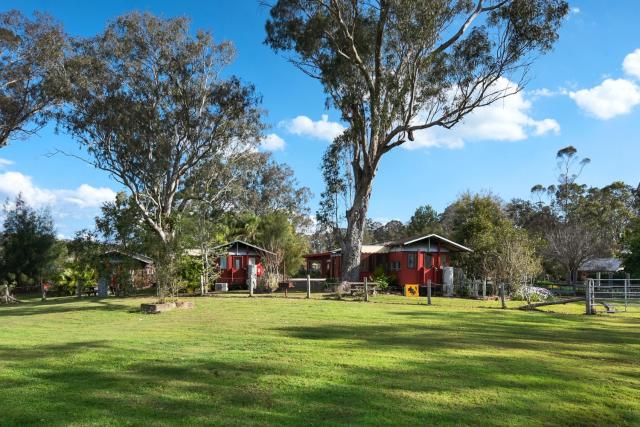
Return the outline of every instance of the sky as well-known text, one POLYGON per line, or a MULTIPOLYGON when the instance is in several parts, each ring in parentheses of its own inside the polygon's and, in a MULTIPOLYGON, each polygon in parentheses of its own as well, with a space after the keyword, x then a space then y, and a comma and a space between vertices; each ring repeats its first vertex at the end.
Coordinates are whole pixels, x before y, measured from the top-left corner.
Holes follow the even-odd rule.
MULTIPOLYGON (((530 197, 530 188, 536 184, 553 184, 555 179, 555 153, 565 146, 574 145, 580 155, 592 159, 580 178, 586 185, 601 186, 620 180, 635 186, 640 180, 638 135, 640 131, 640 28, 637 24, 640 2, 633 0, 608 1, 570 1, 571 9, 553 51, 537 59, 530 69, 528 83, 518 94, 476 112, 450 131, 438 130, 417 134, 414 142, 393 150, 383 158, 374 185, 368 217, 384 222, 393 219, 407 221, 418 206, 428 204, 441 211, 464 191, 490 191, 505 199, 530 197)), ((17 9, 29 14, 36 10, 48 12, 63 23, 69 35, 89 36, 102 31, 108 21, 131 10, 146 11, 165 17, 185 16, 192 19, 192 28, 210 30, 218 41, 226 40, 234 42, 238 55, 227 71, 256 86, 261 95, 267 128, 262 149, 272 151, 276 159, 292 167, 300 184, 309 187, 314 195, 310 208, 314 213, 323 187, 320 168, 321 157, 330 142, 343 128, 337 112, 325 109, 325 96, 319 83, 305 75, 263 43, 268 9, 257 0, 213 1, 159 1, 111 0, 107 2, 2 0, 0 10, 17 9)), ((60 236, 71 237, 76 230, 91 226, 101 204, 113 198, 122 188, 108 175, 75 158, 53 153, 61 150, 82 155, 76 142, 50 125, 26 141, 12 141, 8 147, 0 149, 0 200, 21 194, 35 207, 50 207, 60 236)), ((505 79, 498 83, 506 86, 515 84, 505 79)))

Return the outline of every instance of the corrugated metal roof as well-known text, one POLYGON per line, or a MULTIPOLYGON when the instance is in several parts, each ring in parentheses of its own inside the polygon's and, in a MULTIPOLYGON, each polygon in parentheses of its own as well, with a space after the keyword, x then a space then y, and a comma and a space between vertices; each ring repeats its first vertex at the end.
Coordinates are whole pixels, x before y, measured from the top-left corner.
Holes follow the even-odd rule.
POLYGON ((620 271, 624 269, 622 265, 622 260, 617 258, 597 258, 586 261, 580 265, 579 271, 588 272, 616 272, 620 271))

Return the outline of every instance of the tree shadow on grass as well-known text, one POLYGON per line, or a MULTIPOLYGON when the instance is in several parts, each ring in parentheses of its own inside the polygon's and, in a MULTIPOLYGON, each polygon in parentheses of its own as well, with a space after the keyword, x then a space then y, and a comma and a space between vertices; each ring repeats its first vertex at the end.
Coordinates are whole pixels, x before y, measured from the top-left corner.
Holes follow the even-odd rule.
MULTIPOLYGON (((109 298, 87 297, 80 299, 73 297, 61 297, 44 301, 29 300, 19 304, 7 306, 0 306, 0 317, 21 316, 40 315, 58 313, 77 312, 101 310, 106 311, 131 311, 132 306, 119 303, 114 301, 109 298)), ((139 310, 132 310, 138 312, 139 310)))
MULTIPOLYGON (((51 425, 87 424, 98 425, 334 425, 511 425, 516 424, 559 425, 634 424, 640 420, 633 406, 619 407, 614 402, 616 391, 611 391, 608 400, 592 398, 602 391, 592 377, 584 380, 578 367, 562 367, 529 354, 517 357, 481 355, 472 356, 445 350, 431 355, 428 360, 412 359, 378 365, 371 361, 347 360, 339 364, 329 359, 293 367, 274 357, 248 361, 226 360, 223 354, 213 354, 208 358, 181 358, 179 354, 151 355, 138 348, 112 347, 101 340, 33 348, 11 349, 0 347, 0 360, 6 361, 7 367, 22 372, 13 382, 5 382, 3 421, 10 425, 46 424, 51 425), (126 363, 115 354, 137 354, 141 358, 126 363), (88 352, 98 357, 77 358, 78 352, 88 352), (64 364, 60 362, 75 357, 74 363, 64 364)), ((440 342, 441 350, 457 349, 440 342)), ((639 398, 637 390, 629 399, 639 398)))

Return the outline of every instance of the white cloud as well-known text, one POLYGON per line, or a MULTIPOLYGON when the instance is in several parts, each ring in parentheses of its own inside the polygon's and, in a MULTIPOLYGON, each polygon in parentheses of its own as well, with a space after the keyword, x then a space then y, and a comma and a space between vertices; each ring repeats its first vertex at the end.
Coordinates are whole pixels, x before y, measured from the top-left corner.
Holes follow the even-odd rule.
POLYGON ((18 172, 11 172, 0 173, 0 195, 4 198, 14 198, 21 194, 27 203, 36 207, 52 204, 56 199, 55 194, 50 190, 39 188, 33 184, 31 177, 22 174, 18 172))
POLYGON ((105 187, 96 188, 87 184, 83 184, 74 190, 58 190, 54 191, 58 197, 59 200, 75 205, 81 208, 95 208, 100 207, 103 203, 114 200, 117 194, 112 189, 105 187))
POLYGON ((624 79, 605 79, 601 84, 590 89, 584 89, 569 93, 569 97, 575 101, 579 108, 591 115, 599 119, 606 120, 621 115, 629 113, 636 105, 640 104, 640 87, 632 81, 624 79))
POLYGON ((314 121, 308 117, 303 115, 298 116, 293 119, 283 121, 279 123, 279 126, 285 129, 290 133, 331 142, 345 130, 344 126, 337 122, 332 122, 328 120, 328 115, 321 115, 321 120, 317 121, 314 121))
POLYGON ((113 200, 117 194, 111 189, 106 187, 94 187, 84 183, 75 189, 50 189, 36 186, 31 177, 15 171, 4 172, 0 174, 0 200, 13 199, 20 194, 30 206, 35 208, 50 207, 57 228, 62 228, 65 235, 70 235, 79 228, 86 226, 90 227, 94 217, 99 213, 99 207, 105 202, 113 200))
POLYGON ((12 165, 14 162, 10 160, 2 158, 0 158, 0 168, 3 168, 12 165))
MULTIPOLYGON (((462 148, 466 142, 487 140, 504 141, 517 141, 527 139, 530 135, 538 136, 550 133, 559 133, 561 127, 556 120, 548 118, 541 120, 536 120, 529 115, 532 104, 525 97, 521 91, 486 106, 478 108, 466 116, 463 121, 449 130, 440 127, 414 133, 415 140, 407 142, 402 146, 409 150, 425 147, 462 148)), ((495 85, 495 91, 504 90, 508 93, 518 89, 514 83, 503 77, 495 85)))
POLYGON ((81 208, 95 208, 100 207, 103 203, 114 199, 116 194, 112 189, 105 187, 96 188, 84 183, 75 189, 50 189, 38 187, 33 183, 32 178, 19 172, 10 171, 0 174, 0 195, 4 198, 16 198, 20 193, 27 203, 35 207, 41 207, 51 205, 55 209, 69 205, 81 208))
POLYGON ((274 133, 269 134, 264 137, 261 142, 261 146, 264 150, 271 151, 284 150, 285 145, 285 141, 281 137, 274 133))
POLYGON ((631 53, 625 56, 623 63, 623 68, 624 72, 636 78, 640 79, 640 48, 635 50, 631 53))
POLYGON ((579 14, 581 11, 582 10, 578 7, 572 7, 570 10, 571 13, 575 14, 579 14))

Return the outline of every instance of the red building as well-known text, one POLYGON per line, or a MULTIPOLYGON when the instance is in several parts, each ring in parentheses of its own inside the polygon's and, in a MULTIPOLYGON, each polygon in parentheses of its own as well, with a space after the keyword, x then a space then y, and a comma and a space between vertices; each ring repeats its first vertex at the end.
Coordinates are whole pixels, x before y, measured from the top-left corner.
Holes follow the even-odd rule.
MULTIPOLYGON (((376 269, 383 269, 386 274, 395 277, 399 285, 410 284, 426 284, 429 279, 434 284, 442 284, 443 268, 450 266, 452 253, 471 252, 471 249, 435 234, 425 236, 409 238, 379 244, 363 245, 361 253, 360 276, 370 278, 376 269)), ((305 255, 307 271, 317 271, 323 277, 340 280, 341 274, 341 249, 328 252, 305 255)))
POLYGON ((257 265, 257 276, 261 276, 263 271, 262 264, 265 256, 274 254, 267 250, 251 244, 238 240, 213 248, 212 252, 219 255, 217 260, 221 275, 217 282, 226 283, 231 287, 234 285, 247 285, 247 267, 250 265, 257 265))

